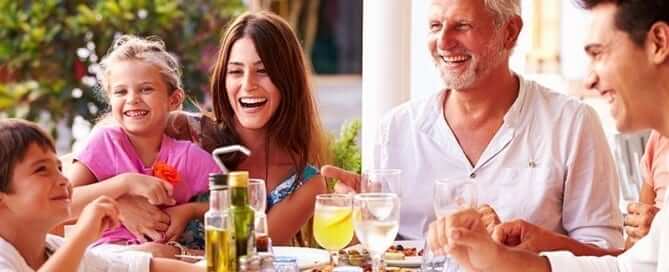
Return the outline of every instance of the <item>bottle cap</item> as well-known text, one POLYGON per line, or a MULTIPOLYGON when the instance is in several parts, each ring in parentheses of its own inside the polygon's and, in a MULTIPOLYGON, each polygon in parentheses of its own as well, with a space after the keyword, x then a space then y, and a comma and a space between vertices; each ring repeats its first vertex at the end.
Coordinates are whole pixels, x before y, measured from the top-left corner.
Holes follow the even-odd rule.
POLYGON ((214 191, 215 190, 221 190, 226 188, 227 186, 227 182, 228 176, 227 174, 215 173, 210 173, 208 178, 209 182, 209 186, 210 190, 214 191))
POLYGON ((246 171, 233 171, 228 174, 228 185, 231 187, 248 187, 249 179, 249 173, 246 171))

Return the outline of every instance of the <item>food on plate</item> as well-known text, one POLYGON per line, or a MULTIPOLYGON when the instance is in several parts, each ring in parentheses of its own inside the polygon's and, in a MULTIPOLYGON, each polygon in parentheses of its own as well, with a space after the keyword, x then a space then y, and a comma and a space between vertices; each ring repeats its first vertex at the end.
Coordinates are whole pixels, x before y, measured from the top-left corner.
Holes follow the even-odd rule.
POLYGON ((386 260, 404 260, 406 256, 407 257, 416 256, 422 256, 423 252, 423 250, 418 251, 417 248, 413 247, 408 247, 400 245, 392 245, 386 252, 384 256, 385 261, 386 260))

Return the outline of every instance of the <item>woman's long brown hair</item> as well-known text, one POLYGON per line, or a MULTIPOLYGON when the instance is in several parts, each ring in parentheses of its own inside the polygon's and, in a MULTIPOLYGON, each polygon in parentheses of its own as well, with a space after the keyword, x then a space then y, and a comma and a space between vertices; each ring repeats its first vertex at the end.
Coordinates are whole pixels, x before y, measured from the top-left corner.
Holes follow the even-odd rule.
POLYGON ((252 40, 268 74, 271 80, 280 92, 281 98, 279 106, 267 124, 267 136, 282 149, 290 153, 298 175, 298 181, 301 181, 302 170, 309 164, 319 165, 325 162, 327 153, 319 116, 312 93, 302 48, 295 34, 287 22, 280 17, 269 12, 244 13, 230 24, 221 40, 218 55, 211 79, 211 88, 213 100, 214 113, 223 133, 238 139, 238 133, 234 130, 235 114, 230 104, 226 89, 226 83, 227 65, 229 61, 231 49, 236 41, 246 37, 252 40))

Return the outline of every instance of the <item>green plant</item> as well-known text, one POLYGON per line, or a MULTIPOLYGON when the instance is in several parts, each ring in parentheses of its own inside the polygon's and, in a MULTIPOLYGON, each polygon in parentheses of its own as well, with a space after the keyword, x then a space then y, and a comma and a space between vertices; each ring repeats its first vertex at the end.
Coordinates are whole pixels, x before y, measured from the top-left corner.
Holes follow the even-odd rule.
MULTIPOLYGON (((361 127, 361 122, 359 119, 355 119, 344 124, 342 126, 339 137, 333 140, 330 146, 330 151, 334 158, 332 164, 340 168, 360 174, 361 172, 362 160, 361 151, 358 143, 361 127)), ((333 189, 334 181, 328 181, 328 187, 330 191, 333 189)))

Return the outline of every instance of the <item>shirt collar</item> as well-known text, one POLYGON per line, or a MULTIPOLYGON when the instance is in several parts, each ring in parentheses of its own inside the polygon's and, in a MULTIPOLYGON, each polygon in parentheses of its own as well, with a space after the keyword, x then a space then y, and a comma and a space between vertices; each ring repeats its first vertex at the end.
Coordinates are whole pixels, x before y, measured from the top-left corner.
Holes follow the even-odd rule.
MULTIPOLYGON (((516 128, 521 124, 527 98, 527 88, 529 88, 529 82, 519 75, 515 74, 519 81, 519 87, 518 96, 504 117, 504 122, 507 126, 516 128)), ((418 114, 418 120, 423 120, 423 127, 427 128, 432 127, 433 122, 438 122, 443 119, 443 102, 444 96, 448 90, 443 90, 431 96, 427 100, 430 106, 418 114)))
POLYGON ((518 95, 516 99, 504 117, 504 122, 507 126, 517 128, 522 122, 525 107, 525 103, 527 94, 527 83, 521 76, 516 74, 515 76, 518 78, 519 84, 519 88, 518 95))

